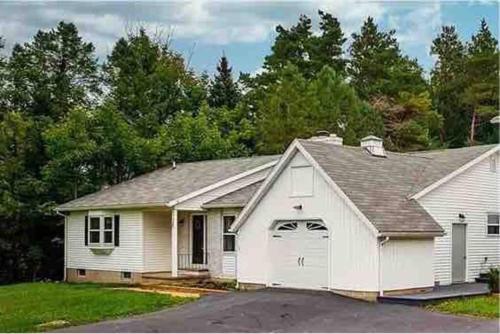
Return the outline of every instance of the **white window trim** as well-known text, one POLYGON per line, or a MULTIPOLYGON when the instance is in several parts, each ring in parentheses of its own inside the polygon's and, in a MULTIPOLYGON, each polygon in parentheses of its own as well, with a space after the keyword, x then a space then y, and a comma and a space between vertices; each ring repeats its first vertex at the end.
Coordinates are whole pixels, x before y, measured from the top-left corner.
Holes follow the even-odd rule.
POLYGON ((90 248, 114 248, 115 232, 114 215, 90 215, 88 219, 89 222, 88 227, 88 244, 90 248), (91 222, 92 218, 99 218, 100 223, 99 224, 99 230, 91 228, 91 222), (96 232, 94 231, 99 231, 99 243, 93 243, 91 240, 91 232, 96 232), (105 233, 110 231, 112 232, 111 242, 105 244, 104 239, 105 233), (111 229, 105 229, 105 218, 111 218, 111 229))
POLYGON ((500 237, 500 230, 498 234, 492 234, 488 232, 488 227, 491 226, 499 226, 499 231, 500 229, 500 213, 496 212, 488 212, 486 216, 486 235, 489 237, 500 237), (495 215, 499 216, 499 223, 497 224, 490 224, 489 221, 489 216, 491 215, 495 215))
POLYGON ((234 217, 233 224, 236 219, 236 215, 234 214, 223 214, 222 217, 222 247, 223 253, 228 254, 237 252, 236 251, 236 233, 228 231, 227 233, 224 228, 225 218, 228 217, 234 217), (224 250, 224 238, 226 235, 229 236, 234 236, 234 241, 235 249, 232 251, 228 251, 224 250))

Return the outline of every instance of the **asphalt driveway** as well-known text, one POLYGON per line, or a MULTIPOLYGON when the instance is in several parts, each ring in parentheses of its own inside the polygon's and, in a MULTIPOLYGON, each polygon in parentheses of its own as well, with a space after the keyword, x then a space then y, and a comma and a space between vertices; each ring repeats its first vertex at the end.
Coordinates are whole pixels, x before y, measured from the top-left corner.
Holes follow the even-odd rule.
POLYGON ((118 320, 109 321, 88 325, 62 329, 61 332, 500 332, 498 321, 433 313, 418 307, 364 302, 338 296, 328 292, 315 292, 284 290, 263 290, 259 291, 210 295, 202 298, 198 301, 175 308, 144 315, 118 320))

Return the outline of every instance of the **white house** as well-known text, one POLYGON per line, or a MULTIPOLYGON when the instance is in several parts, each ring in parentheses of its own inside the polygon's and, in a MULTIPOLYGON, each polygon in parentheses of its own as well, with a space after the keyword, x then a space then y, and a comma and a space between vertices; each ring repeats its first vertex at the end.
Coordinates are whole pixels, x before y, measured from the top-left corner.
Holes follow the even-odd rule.
POLYGON ((385 152, 381 139, 371 136, 363 139, 360 147, 343 146, 341 137, 327 136, 294 141, 283 155, 187 163, 159 170, 62 205, 58 209, 66 218, 66 271, 68 280, 121 281, 139 282, 149 277, 166 275, 171 276, 205 273, 215 277, 236 278, 241 287, 285 287, 328 290, 350 296, 374 300, 377 295, 426 290, 437 284, 472 281, 483 271, 500 264, 499 211, 498 191, 499 145, 409 153, 385 152))

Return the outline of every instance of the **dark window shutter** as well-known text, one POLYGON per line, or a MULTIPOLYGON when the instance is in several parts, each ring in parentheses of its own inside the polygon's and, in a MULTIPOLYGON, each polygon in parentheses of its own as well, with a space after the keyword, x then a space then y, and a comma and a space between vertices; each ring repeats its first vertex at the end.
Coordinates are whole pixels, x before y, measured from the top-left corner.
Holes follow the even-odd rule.
POLYGON ((115 246, 119 246, 120 228, 120 217, 119 215, 115 215, 114 218, 114 244, 115 246))
POLYGON ((85 223, 84 234, 85 246, 88 246, 88 216, 85 216, 85 223))

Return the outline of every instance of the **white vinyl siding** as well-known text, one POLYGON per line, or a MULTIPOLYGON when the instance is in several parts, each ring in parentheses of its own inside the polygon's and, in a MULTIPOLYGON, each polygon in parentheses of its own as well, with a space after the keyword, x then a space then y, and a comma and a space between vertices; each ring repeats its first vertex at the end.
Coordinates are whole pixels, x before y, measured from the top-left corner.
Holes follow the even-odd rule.
POLYGON ((113 248, 112 252, 108 255, 100 255, 94 254, 90 248, 84 244, 85 226, 85 216, 88 215, 88 211, 76 212, 71 212, 68 218, 67 229, 67 268, 97 270, 143 272, 143 221, 141 211, 131 210, 117 210, 107 212, 110 216, 120 215, 120 246, 113 248))
MULTIPOLYGON (((459 222, 458 214, 462 214, 466 217, 463 223, 467 224, 466 233, 467 268, 466 281, 472 281, 482 272, 493 266, 500 266, 500 237, 487 235, 487 214, 493 212, 499 212, 499 181, 498 172, 491 172, 490 159, 485 159, 464 172, 422 197, 418 202, 432 215, 445 231, 445 236, 436 238, 435 245, 435 260, 434 264, 435 278, 441 284, 451 284, 451 224, 459 222)), ((495 160, 498 165, 498 153, 496 153, 495 160)))
POLYGON ((144 221, 144 272, 167 271, 171 271, 171 212, 146 212, 143 213, 144 221))
POLYGON ((303 166, 309 163, 299 152, 291 160, 241 228, 237 236, 237 273, 238 281, 245 283, 270 284, 270 266, 269 241, 270 235, 269 230, 275 220, 312 219, 320 219, 327 225, 330 240, 328 254, 330 259, 329 288, 334 289, 364 291, 378 291, 378 271, 377 240, 371 229, 363 222, 358 217, 349 206, 330 186, 316 170, 310 186, 315 190, 313 196, 298 198, 290 197, 290 166, 303 166), (293 208, 300 204, 302 205, 302 211, 293 208))
POLYGON ((433 259, 434 239, 417 239, 413 240, 409 239, 405 240, 391 239, 382 246, 382 252, 381 283, 384 290, 393 290, 430 287, 434 286, 433 259))

